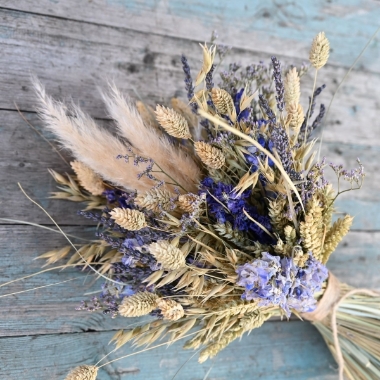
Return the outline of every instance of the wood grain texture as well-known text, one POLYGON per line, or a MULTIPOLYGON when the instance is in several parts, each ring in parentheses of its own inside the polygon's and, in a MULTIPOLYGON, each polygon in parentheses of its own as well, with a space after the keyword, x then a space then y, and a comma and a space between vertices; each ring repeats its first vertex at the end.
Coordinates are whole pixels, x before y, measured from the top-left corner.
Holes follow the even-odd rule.
MULTIPOLYGON (((49 93, 55 97, 65 100, 71 97, 93 116, 107 118, 98 87, 105 88, 107 80, 114 80, 122 90, 133 95, 135 90, 144 99, 150 102, 164 102, 174 95, 184 97, 185 93, 180 59, 181 53, 186 53, 195 73, 200 67, 201 50, 197 41, 144 33, 132 30, 91 24, 0 9, 0 27, 8 32, 0 34, 0 45, 2 52, 0 63, 1 67, 7 67, 7 72, 0 75, 0 84, 6 96, 0 98, 0 108, 14 109, 14 102, 18 103, 21 109, 32 111, 35 106, 35 98, 30 85, 30 74, 37 75, 46 86, 49 93), (17 65, 7 66, 9 62, 17 62, 17 65)), ((364 70, 355 70, 340 91, 331 109, 325 140, 338 142, 367 144, 373 146, 380 146, 380 140, 376 129, 377 113, 380 103, 380 74, 368 72, 364 70)), ((346 69, 336 65, 327 65, 319 74, 318 83, 329 85, 318 101, 328 104, 338 83, 344 76, 346 69)), ((271 54, 240 49, 235 49, 226 63, 233 60, 245 65, 263 60, 268 63, 271 54)), ((278 55, 284 64, 300 64, 308 58, 307 52, 300 59, 288 44, 290 57, 278 55)), ((308 96, 311 90, 313 70, 302 81, 303 101, 307 102, 308 96)), ((273 47, 272 54, 279 52, 273 47)))
MULTIPOLYGON (((337 65, 347 67, 356 57, 361 49, 379 26, 380 10, 377 0, 351 0, 317 1, 303 0, 295 2, 285 1, 236 0, 232 2, 212 0, 207 1, 167 0, 94 0, 89 1, 63 0, 23 0, 20 4, 10 0, 0 0, 0 6, 88 23, 134 30, 189 40, 202 41, 207 40, 212 30, 216 29, 225 43, 238 48, 263 53, 284 55, 292 59, 296 57, 305 60, 308 55, 309 41, 319 32, 324 30, 331 40, 333 48, 331 62, 337 65)), ((380 53, 378 47, 379 36, 377 42, 371 48, 361 64, 364 69, 379 72, 380 53)))
MULTIPOLYGON (((75 268, 68 268, 63 271, 59 270, 50 271, 0 288, 0 296, 74 279, 74 280, 56 285, 6 297, 0 298, 0 336, 15 336, 62 333, 73 332, 115 330, 136 322, 134 319, 126 319, 122 318, 114 320, 100 312, 92 313, 74 310, 80 305, 81 300, 89 299, 96 294, 85 295, 85 293, 101 290, 102 279, 96 280, 90 271, 82 272, 75 268)), ((68 245, 67 241, 58 233, 48 231, 31 226, 14 226, 0 226, 0 248, 2 264, 0 270, 0 282, 2 283, 39 272, 44 260, 33 260, 42 253, 68 245)), ((63 227, 64 233, 79 235, 83 238, 94 239, 95 228, 87 228, 63 227)), ((63 260, 47 268, 65 264, 63 260)), ((72 239, 77 243, 83 243, 83 241, 72 239)))
MULTIPOLYGON (((198 365, 196 356, 181 369, 176 379, 202 380, 209 371, 208 379, 219 380, 242 379, 291 380, 332 380, 336 378, 336 366, 321 337, 312 325, 298 321, 290 322, 267 323, 239 341, 234 342, 214 359, 198 365)), ((15 380, 27 378, 29 380, 62 380, 71 368, 84 363, 93 364, 110 351, 109 341, 113 334, 112 332, 95 333, 61 334, 27 337, 2 338, 0 377, 3 380, 15 380)), ((180 367, 193 355, 192 351, 182 350, 183 343, 179 341, 168 348, 154 349, 106 366, 99 371, 98 380, 109 380, 134 379, 139 380, 171 380, 180 367)), ((110 356, 111 359, 132 353, 131 348, 126 346, 110 356)))
MULTIPOLYGON (((30 195, 42 204, 69 233, 78 233, 78 225, 85 236, 91 236, 93 230, 87 227, 88 222, 76 216, 79 204, 48 200, 48 194, 56 187, 46 170, 50 167, 62 172, 68 169, 55 152, 30 129, 15 111, 14 101, 26 112, 27 119, 49 138, 34 113, 35 101, 30 84, 30 75, 37 75, 54 97, 67 101, 70 97, 95 118, 108 119, 97 86, 105 87, 107 79, 113 79, 121 89, 131 94, 136 90, 145 101, 165 103, 172 95, 184 97, 183 77, 179 56, 185 52, 196 72, 200 65, 199 41, 207 40, 212 29, 219 29, 220 40, 234 47, 232 60, 239 61, 244 65, 261 60, 267 62, 274 52, 284 64, 305 62, 312 37, 322 29, 328 34, 333 49, 329 63, 320 73, 318 82, 329 85, 319 99, 326 104, 351 63, 378 26, 380 10, 376 1, 342 0, 289 2, 285 0, 266 2, 238 0, 234 2, 223 1, 191 2, 183 0, 93 0, 89 1, 57 0, 24 1, 0 0, 0 117, 0 195, 1 209, 0 216, 47 224, 52 223, 19 192, 16 182, 21 182, 30 195)), ((93 363, 111 348, 106 345, 116 329, 125 326, 127 321, 73 310, 85 293, 98 288, 82 273, 70 269, 63 272, 51 272, 0 289, 0 295, 79 277, 74 281, 0 299, 0 379, 62 379, 70 367, 86 362, 93 363)), ((380 213, 378 184, 380 180, 378 117, 380 105, 380 53, 378 36, 340 91, 331 109, 322 153, 330 161, 352 167, 358 155, 369 173, 362 191, 344 195, 338 202, 338 210, 355 215, 354 229, 332 257, 328 267, 341 279, 353 285, 380 288, 379 265, 380 213)), ((320 336, 310 324, 298 322, 282 323, 276 321, 265 324, 262 328, 227 348, 217 359, 198 366, 194 358, 176 378, 183 379, 202 379, 213 364, 209 379, 336 379, 335 365, 320 336)), ((63 237, 31 226, 3 225, 0 229, 0 282, 37 272, 41 265, 32 259, 42 252, 64 244, 63 237)), ((192 354, 181 350, 181 342, 165 350, 153 350, 107 367, 99 375, 99 379, 169 379, 192 354)), ((306 100, 312 86, 312 72, 303 78, 303 95, 306 100)), ((128 345, 123 352, 132 352, 128 345)), ((105 127, 112 128, 106 120, 105 127)))

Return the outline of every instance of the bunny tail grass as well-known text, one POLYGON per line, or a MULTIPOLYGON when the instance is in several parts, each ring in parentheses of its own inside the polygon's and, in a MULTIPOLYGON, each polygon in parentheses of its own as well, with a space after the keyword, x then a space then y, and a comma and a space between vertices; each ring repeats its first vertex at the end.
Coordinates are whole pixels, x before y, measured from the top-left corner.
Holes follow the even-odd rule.
POLYGON ((162 174, 156 173, 156 177, 161 180, 167 181, 170 179, 164 173, 170 173, 170 176, 182 187, 191 193, 197 191, 196 184, 200 178, 200 170, 198 166, 195 162, 183 149, 179 149, 169 141, 169 139, 162 134, 156 129, 144 124, 140 115, 130 101, 126 99, 114 85, 110 85, 109 93, 103 96, 105 102, 111 117, 116 121, 119 134, 128 140, 139 155, 153 159, 163 172, 162 174))

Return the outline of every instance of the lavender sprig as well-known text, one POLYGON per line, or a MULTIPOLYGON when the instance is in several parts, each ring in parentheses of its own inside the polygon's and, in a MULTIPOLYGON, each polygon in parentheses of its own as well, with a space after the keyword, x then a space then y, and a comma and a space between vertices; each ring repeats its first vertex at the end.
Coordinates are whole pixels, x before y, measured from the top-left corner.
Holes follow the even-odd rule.
POLYGON ((273 65, 273 77, 275 85, 277 96, 276 95, 277 107, 280 112, 282 112, 283 111, 285 106, 284 97, 284 87, 281 74, 281 65, 277 58, 273 55, 271 58, 273 65))
MULTIPOLYGON (((194 95, 194 88, 192 79, 191 74, 190 67, 188 63, 188 61, 185 55, 181 55, 181 59, 183 70, 185 74, 185 80, 184 80, 187 93, 187 97, 190 102, 193 99, 194 95)), ((197 113, 198 106, 196 102, 191 102, 190 105, 194 113, 197 113)))
POLYGON ((276 124, 276 117, 269 105, 267 101, 263 95, 259 95, 259 104, 262 109, 263 109, 269 120, 273 125, 276 124))

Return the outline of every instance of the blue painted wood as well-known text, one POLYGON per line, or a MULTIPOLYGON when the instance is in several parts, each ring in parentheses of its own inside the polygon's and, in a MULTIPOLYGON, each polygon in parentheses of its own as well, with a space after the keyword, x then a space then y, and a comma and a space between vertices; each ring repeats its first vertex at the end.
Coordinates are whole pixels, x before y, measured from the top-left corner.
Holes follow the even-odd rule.
MULTIPOLYGON (((347 67, 353 62, 361 49, 379 26, 380 10, 377 0, 345 0, 323 1, 302 0, 296 2, 284 0, 276 1, 244 0, 226 1, 212 0, 208 1, 162 0, 94 0, 79 4, 74 0, 42 0, 37 3, 32 0, 26 0, 17 5, 11 0, 1 0, 0 6, 58 16, 76 20, 126 28, 202 41, 206 40, 213 29, 218 29, 224 42, 240 48, 271 52, 271 46, 276 45, 275 51, 279 54, 302 58, 306 56, 310 41, 316 33, 323 31, 327 33, 334 47, 330 58, 335 64, 347 67)), ((369 50, 360 65, 364 68, 379 72, 380 50, 379 51, 379 36, 369 50)), ((4 34, 10 33, 5 29, 4 34)))
MULTIPOLYGON (((236 47, 235 56, 245 64, 275 53, 296 63, 306 58, 311 38, 322 29, 327 32, 333 47, 330 63, 320 78, 328 83, 344 75, 343 67, 348 66, 376 28, 379 20, 379 8, 375 1, 291 2, 226 1, 218 2, 99 0, 80 2, 69 0, 25 0, 20 4, 10 0, 0 0, 0 6, 17 10, 9 11, 0 9, 0 66, 5 68, 0 74, 0 107, 11 111, 0 111, 1 145, 0 154, 1 180, 0 197, 2 213, 21 217, 32 216, 34 221, 44 221, 23 198, 18 198, 15 181, 20 180, 58 219, 63 225, 80 223, 74 214, 75 208, 46 200, 46 195, 54 187, 45 170, 49 166, 61 168, 58 158, 26 128, 14 110, 14 99, 26 110, 33 110, 34 98, 29 85, 29 72, 38 74, 53 95, 60 98, 73 95, 77 102, 94 116, 106 116, 95 87, 107 76, 114 77, 121 88, 129 92, 135 87, 145 99, 161 102, 174 94, 183 95, 179 54, 186 51, 192 63, 199 66, 199 48, 195 40, 203 41, 217 27, 223 40, 236 47)), ((79 279, 71 285, 64 284, 0 300, 0 330, 4 336, 0 339, 2 364, 0 370, 0 379, 46 379, 63 378, 68 368, 87 361, 93 363, 102 351, 107 352, 106 344, 114 332, 106 332, 126 322, 119 320, 112 321, 98 314, 83 314, 74 312, 73 308, 82 297, 83 285, 79 279), (87 330, 105 331, 98 333, 81 333, 87 330)), ((331 121, 340 120, 341 124, 334 123, 326 133, 328 142, 324 148, 334 162, 341 160, 350 166, 355 156, 360 156, 368 168, 369 178, 361 193, 344 197, 338 202, 339 208, 356 216, 354 228, 360 232, 351 233, 332 258, 329 267, 341 278, 357 286, 380 286, 375 262, 380 262, 378 249, 380 233, 366 231, 379 229, 378 169, 376 159, 380 142, 376 128, 379 99, 379 51, 377 38, 366 54, 358 71, 352 74, 353 81, 342 89, 339 106, 332 106, 331 121)), ((289 323, 269 322, 249 337, 234 343, 217 358, 208 378, 223 379, 254 378, 277 379, 336 379, 333 361, 317 332, 308 323, 294 322, 289 323)), ((31 259, 43 250, 62 245, 62 240, 27 227, 11 226, 0 229, 0 255, 4 265, 0 269, 0 280, 38 271, 39 264, 31 259)), ((153 351, 121 362, 99 375, 100 379, 136 378, 170 379, 191 353, 181 351, 179 342, 168 350, 153 351)), ((13 291, 64 280, 75 274, 74 269, 63 273, 53 273, 13 286, 13 291)), ((212 364, 196 365, 194 359, 177 378, 184 379, 202 379, 212 364)), ((33 115, 28 115, 35 124, 40 125, 33 115)), ((310 82, 304 88, 310 90, 310 82)))
MULTIPOLYGON (((199 365, 196 356, 183 366, 175 379, 188 380, 201 380, 209 373, 207 379, 228 380, 232 379, 301 380, 309 379, 332 380, 336 378, 336 366, 322 338, 311 324, 298 321, 284 322, 275 323, 269 322, 240 341, 235 341, 215 358, 199 365)), ((31 380, 54 380, 63 379, 69 369, 84 363, 93 364, 110 351, 111 346, 106 345, 113 335, 109 332, 99 333, 60 334, 29 337, 1 338, 2 348, 1 352, 2 366, 0 366, 0 379, 12 380, 27 378, 31 380)), ((138 380, 170 380, 186 361, 193 355, 193 351, 182 350, 183 342, 178 342, 167 348, 156 349, 124 359, 104 367, 99 372, 98 379, 103 380, 127 379, 132 378, 138 380)), ((134 352, 128 345, 111 355, 110 360, 134 352)))

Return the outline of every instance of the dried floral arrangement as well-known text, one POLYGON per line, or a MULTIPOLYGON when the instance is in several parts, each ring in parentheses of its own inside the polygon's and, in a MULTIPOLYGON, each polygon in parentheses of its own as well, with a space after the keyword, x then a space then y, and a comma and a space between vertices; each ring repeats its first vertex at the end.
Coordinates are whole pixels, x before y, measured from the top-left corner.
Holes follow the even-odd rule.
MULTIPOLYGON (((61 249, 40 255, 50 264, 67 257, 67 265, 76 265, 104 278, 100 296, 83 302, 77 309, 108 314, 113 318, 155 316, 154 320, 132 329, 119 331, 113 338, 117 349, 132 340, 136 346, 151 345, 160 338, 166 339, 161 346, 186 338, 185 349, 201 349, 198 361, 202 362, 216 355, 230 343, 274 316, 288 318, 292 315, 314 322, 339 365, 339 376, 354 380, 380 378, 380 294, 369 290, 352 288, 338 281, 326 268, 327 261, 350 228, 353 218, 347 215, 333 222, 334 202, 342 192, 361 188, 364 177, 363 164, 350 171, 316 158, 314 131, 319 127, 325 114, 325 107, 322 103, 315 117, 316 101, 324 86, 316 88, 317 72, 326 64, 329 54, 329 41, 321 31, 312 42, 309 59, 315 73, 314 87, 306 110, 300 104, 300 79, 308 67, 283 67, 275 56, 269 66, 260 63, 244 68, 234 63, 217 77, 215 60, 224 58, 226 47, 215 45, 215 37, 210 47, 202 44, 203 64, 194 81, 186 57, 182 56, 188 103, 173 97, 170 107, 158 104, 155 110, 141 102, 135 105, 112 85, 103 99, 116 127, 114 134, 99 126, 76 106, 67 107, 49 97, 40 83, 36 81, 35 86, 39 101, 39 113, 46 126, 75 158, 71 165, 75 175, 63 175, 50 170, 60 190, 53 194, 54 198, 85 202, 88 206, 78 215, 98 222, 95 240, 79 247, 71 243, 61 249), (324 171, 329 166, 337 175, 338 191, 325 179, 324 171)), ((74 369, 65 379, 95 379, 99 368, 106 364, 84 365, 74 369)))

